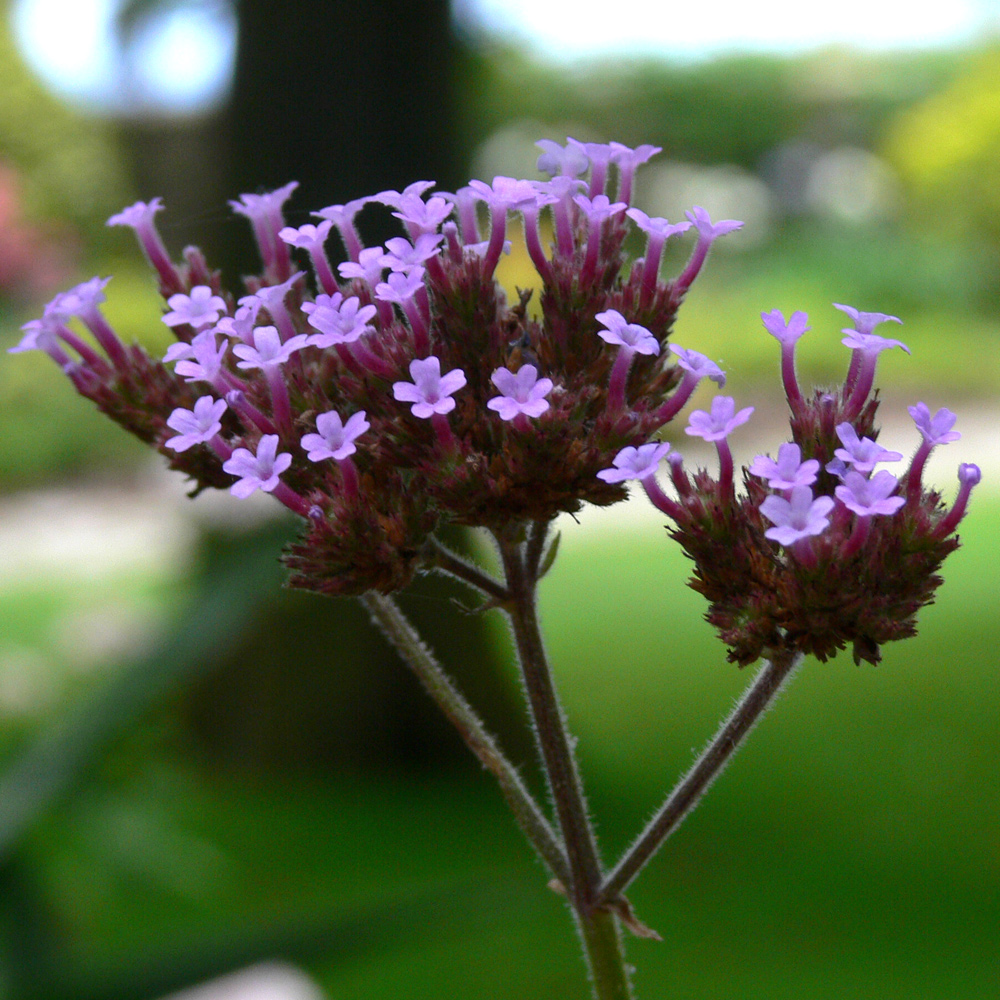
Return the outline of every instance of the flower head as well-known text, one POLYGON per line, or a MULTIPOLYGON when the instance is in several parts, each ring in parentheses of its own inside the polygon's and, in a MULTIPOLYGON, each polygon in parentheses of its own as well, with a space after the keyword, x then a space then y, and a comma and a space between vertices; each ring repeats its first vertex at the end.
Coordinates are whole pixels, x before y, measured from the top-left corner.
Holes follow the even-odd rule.
POLYGON ((274 369, 287 362, 293 353, 305 347, 309 341, 306 335, 297 335, 282 343, 275 326, 260 326, 253 329, 253 346, 241 343, 233 346, 233 353, 242 360, 236 365, 242 369, 274 369))
POLYGON ((163 209, 162 198, 156 197, 147 203, 139 201, 110 217, 106 222, 106 226, 127 226, 135 229, 152 223, 154 215, 163 209))

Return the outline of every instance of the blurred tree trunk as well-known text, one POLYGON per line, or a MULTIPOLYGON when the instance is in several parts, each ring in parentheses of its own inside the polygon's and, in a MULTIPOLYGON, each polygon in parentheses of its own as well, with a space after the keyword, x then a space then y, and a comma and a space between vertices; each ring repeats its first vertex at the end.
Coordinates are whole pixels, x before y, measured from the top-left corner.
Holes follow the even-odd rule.
MULTIPOLYGON (((453 44, 447 0, 380 0, 376 2, 243 0, 238 3, 238 55, 231 101, 225 112, 199 121, 138 124, 131 141, 143 198, 161 193, 171 211, 164 215, 164 237, 174 252, 189 241, 203 246, 213 266, 222 266, 228 281, 259 268, 248 224, 223 208, 225 199, 298 181, 301 185, 287 206, 290 223, 303 224, 312 210, 427 178, 452 191, 457 185, 453 98, 453 44)), ((203 744, 219 757, 244 766, 394 766, 440 761, 467 752, 355 602, 325 600, 295 592, 264 595, 253 633, 232 638, 231 653, 197 689, 185 695, 182 709, 203 744)), ((448 598, 456 592, 442 581, 423 580, 411 604, 431 644, 457 666, 458 679, 521 760, 531 752, 512 696, 513 684, 502 682, 495 652, 479 616, 460 616, 448 598)), ((370 243, 399 232, 387 212, 361 224, 370 243)), ((206 541, 207 558, 225 558, 225 546, 206 541)), ((261 531, 262 558, 274 558, 265 529, 261 531)), ((257 545, 256 538, 242 538, 240 546, 257 545)))

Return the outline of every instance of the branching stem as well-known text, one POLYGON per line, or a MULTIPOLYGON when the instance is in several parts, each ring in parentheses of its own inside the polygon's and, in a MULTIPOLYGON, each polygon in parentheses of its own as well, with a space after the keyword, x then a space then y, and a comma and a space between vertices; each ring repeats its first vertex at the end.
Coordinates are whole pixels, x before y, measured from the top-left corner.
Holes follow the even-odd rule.
POLYGON ((564 849, 553 829, 518 774, 468 703, 421 640, 396 603, 389 597, 371 591, 359 598, 374 620, 444 713, 455 726, 467 745, 484 766, 497 778, 504 796, 526 836, 557 879, 565 885, 569 884, 571 876, 564 849))
POLYGON ((712 782, 721 772, 803 659, 802 654, 777 654, 773 659, 766 661, 727 719, 688 772, 681 778, 660 809, 601 886, 598 901, 604 904, 614 903, 646 863, 694 807, 712 782))

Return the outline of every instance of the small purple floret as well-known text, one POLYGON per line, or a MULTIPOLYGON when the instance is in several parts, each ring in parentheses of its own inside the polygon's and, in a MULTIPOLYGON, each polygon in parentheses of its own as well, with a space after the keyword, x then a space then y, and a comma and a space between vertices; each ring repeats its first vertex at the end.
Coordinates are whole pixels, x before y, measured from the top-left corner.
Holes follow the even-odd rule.
POLYGON ((342 461, 356 452, 354 441, 371 427, 366 418, 366 411, 362 410, 355 413, 344 423, 336 411, 319 414, 316 419, 318 433, 304 435, 301 440, 302 448, 307 449, 309 460, 315 462, 327 459, 342 461))
POLYGON ((464 372, 460 369, 454 369, 443 375, 440 370, 440 360, 436 357, 432 356, 425 359, 418 359, 411 361, 409 367, 412 383, 400 381, 393 384, 394 398, 400 401, 412 403, 411 412, 418 418, 427 419, 436 414, 447 414, 455 408, 457 402, 452 398, 453 394, 465 386, 467 381, 464 372))
POLYGON ((864 517, 875 515, 891 515, 904 505, 905 497, 892 495, 898 486, 898 479, 886 470, 881 470, 868 479, 859 472, 851 470, 845 473, 842 484, 835 487, 835 494, 840 501, 853 512, 864 517))
POLYGON ((641 325, 628 323, 624 316, 615 309, 596 314, 595 318, 608 329, 598 331, 598 335, 609 344, 621 346, 644 355, 654 355, 659 353, 660 345, 650 331, 641 325))
POLYGON ((167 419, 167 426, 178 432, 176 436, 165 440, 164 445, 178 452, 182 452, 197 444, 208 443, 221 431, 221 417, 227 408, 226 400, 218 400, 210 395, 201 396, 195 403, 193 411, 182 408, 175 409, 167 419))
POLYGON ((244 448, 237 448, 223 466, 224 471, 241 478, 230 487, 230 494, 244 500, 259 489, 265 492, 272 492, 280 484, 279 476, 291 465, 292 457, 289 453, 277 453, 279 439, 278 435, 263 435, 259 441, 256 455, 244 448))
POLYGON ((768 312, 762 312, 761 317, 763 324, 769 333, 784 345, 794 344, 802 335, 811 328, 807 326, 808 316, 804 311, 795 311, 786 323, 781 310, 775 309, 768 312))
POLYGON ((765 531, 765 537, 787 547, 806 538, 821 534, 829 525, 829 514, 835 504, 834 498, 821 496, 814 499, 811 488, 805 484, 792 487, 790 499, 775 495, 766 496, 760 507, 760 511, 775 526, 765 531))
POLYGON ((685 430, 688 435, 700 437, 709 442, 724 440, 737 427, 747 422, 754 411, 754 407, 748 407, 736 412, 733 397, 715 396, 711 404, 711 413, 697 409, 690 414, 689 423, 685 430))
POLYGON ((199 285, 191 289, 190 295, 179 293, 171 296, 168 300, 169 310, 162 318, 162 322, 171 328, 186 324, 198 329, 214 325, 227 310, 224 300, 219 296, 214 294, 209 286, 199 285))
POLYGON ((947 443, 960 439, 961 433, 950 430, 958 418, 955 413, 946 408, 941 408, 932 417, 926 403, 920 402, 912 406, 908 407, 908 411, 927 444, 933 446, 947 443))
POLYGON ((613 458, 613 467, 598 471, 597 477, 608 483, 618 483, 633 479, 640 480, 655 475, 660 461, 672 446, 667 442, 652 442, 637 447, 625 447, 613 458))
POLYGON ((811 486, 816 480, 820 464, 818 460, 812 459, 802 462, 800 446, 792 442, 779 445, 777 462, 766 455, 757 455, 747 470, 751 473, 765 479, 771 488, 777 490, 791 490, 798 486, 811 486))
MULTIPOLYGON (((901 461, 903 454, 887 450, 870 438, 859 438, 853 426, 846 422, 836 426, 836 432, 844 447, 834 451, 835 456, 847 465, 853 466, 854 470, 863 474, 870 473, 878 462, 901 461)), ((833 471, 828 466, 827 471, 833 471)))
POLYGON ((497 412, 500 418, 505 421, 513 420, 520 414, 532 417, 538 417, 549 409, 550 403, 544 398, 553 388, 553 382, 547 378, 538 378, 537 368, 532 365, 524 365, 514 374, 504 367, 498 369, 491 375, 491 380, 503 395, 490 399, 487 403, 488 408, 497 412))

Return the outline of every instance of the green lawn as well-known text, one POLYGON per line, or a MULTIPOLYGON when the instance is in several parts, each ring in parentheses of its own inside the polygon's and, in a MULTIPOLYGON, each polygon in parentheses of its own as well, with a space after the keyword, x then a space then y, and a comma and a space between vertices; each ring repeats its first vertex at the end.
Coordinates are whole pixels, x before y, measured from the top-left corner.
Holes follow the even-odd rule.
MULTIPOLYGON (((664 934, 664 943, 629 941, 640 997, 854 1000, 993 1000, 1000 978, 996 944, 1000 891, 1000 684, 997 679, 996 559, 1000 501, 977 497, 936 606, 924 611, 920 637, 887 649, 881 667, 855 667, 847 655, 824 665, 809 661, 701 806, 643 874, 630 896, 641 918, 664 934)), ((157 712, 108 755, 95 776, 37 827, 17 857, 48 947, 43 983, 9 996, 137 1000, 257 959, 286 956, 312 972, 330 997, 573 1000, 587 996, 571 923, 481 770, 394 780, 362 774, 332 775, 329 781, 213 774, 189 756, 168 712, 157 712)), ((569 531, 543 595, 543 618, 606 849, 628 841, 750 677, 725 663, 723 649, 702 621, 700 599, 683 586, 685 563, 657 531, 587 534, 585 512, 580 532, 569 531)), ((30 634, 59 599, 15 605, 15 627, 30 634)), ((9 974, 19 938, 8 909, 5 952, 9 974)))

